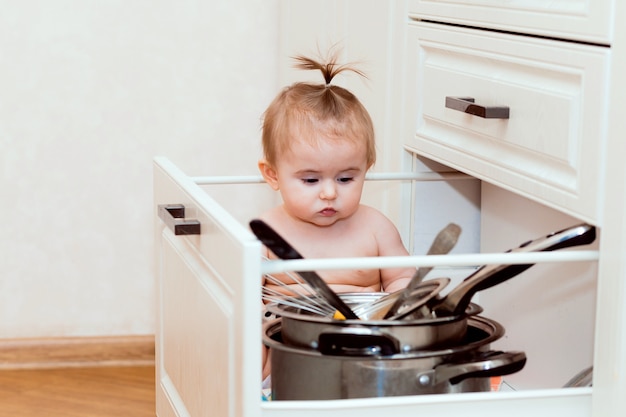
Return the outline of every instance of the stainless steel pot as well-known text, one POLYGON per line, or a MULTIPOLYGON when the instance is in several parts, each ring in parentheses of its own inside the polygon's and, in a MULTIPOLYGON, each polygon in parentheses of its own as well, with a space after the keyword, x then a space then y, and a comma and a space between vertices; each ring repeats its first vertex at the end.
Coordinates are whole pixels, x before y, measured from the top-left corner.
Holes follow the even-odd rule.
MULTIPOLYGON (((388 354, 414 351, 419 349, 444 347, 458 344, 466 336, 468 318, 481 313, 483 308, 475 304, 471 304, 462 315, 437 318, 423 318, 416 320, 337 320, 304 311, 294 307, 275 303, 267 306, 268 311, 282 318, 282 340, 284 344, 295 347, 318 349, 320 345, 320 339, 325 339, 327 334, 340 334, 344 337, 370 338, 378 338, 385 341, 385 350, 388 354)), ((369 303, 384 295, 384 293, 347 293, 339 295, 346 304, 352 308, 365 303, 369 303)))
POLYGON ((486 391, 490 389, 489 377, 509 374, 521 370, 527 359, 523 352, 498 352, 489 350, 489 344, 503 336, 504 328, 496 322, 482 317, 470 317, 467 335, 459 345, 437 350, 426 350, 386 355, 384 338, 376 337, 368 339, 341 335, 327 335, 318 349, 296 348, 282 342, 281 319, 265 324, 263 341, 271 349, 272 383, 272 398, 278 400, 319 400, 486 391))

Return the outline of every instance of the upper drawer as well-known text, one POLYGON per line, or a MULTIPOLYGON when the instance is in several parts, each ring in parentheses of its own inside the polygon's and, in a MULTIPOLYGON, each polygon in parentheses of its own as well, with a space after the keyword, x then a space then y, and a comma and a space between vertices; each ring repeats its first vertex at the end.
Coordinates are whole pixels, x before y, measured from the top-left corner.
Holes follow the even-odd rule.
POLYGON ((611 41, 613 0, 446 0, 409 0, 409 12, 412 17, 429 20, 442 21, 467 25, 560 38, 607 44, 611 41))
POLYGON ((599 223, 601 181, 600 168, 603 163, 609 48, 495 33, 428 23, 414 23, 408 28, 407 91, 406 109, 408 116, 407 146, 419 154, 594 223, 599 223), (509 108, 509 119, 484 118, 446 107, 446 97, 472 97, 480 107, 504 106, 509 108))

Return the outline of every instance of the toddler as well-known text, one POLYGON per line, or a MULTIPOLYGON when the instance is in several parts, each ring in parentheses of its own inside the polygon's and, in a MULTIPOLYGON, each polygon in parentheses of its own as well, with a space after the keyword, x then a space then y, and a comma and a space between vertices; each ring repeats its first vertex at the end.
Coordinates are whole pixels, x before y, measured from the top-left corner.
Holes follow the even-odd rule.
MULTIPOLYGON (((376 157, 374 130, 370 116, 358 99, 348 90, 332 84, 333 77, 348 70, 363 76, 362 72, 350 66, 338 65, 334 56, 326 64, 299 55, 296 68, 320 71, 325 83, 317 84, 301 82, 295 83, 281 91, 265 112, 262 131, 263 157, 257 165, 268 184, 281 195, 283 203, 259 216, 306 258, 399 256, 409 255, 394 224, 378 210, 360 203, 366 173, 374 164, 376 157)), ((331 271, 320 271, 320 274, 335 292, 392 292, 405 288, 416 268, 394 268, 381 270, 371 269, 331 271)), ((285 287, 263 281, 265 287, 284 292, 285 287)), ((269 374, 267 353, 264 349, 264 378, 269 374)), ((276 258, 269 250, 265 255, 269 258, 276 258)), ((284 277, 284 283, 293 282, 284 277)))

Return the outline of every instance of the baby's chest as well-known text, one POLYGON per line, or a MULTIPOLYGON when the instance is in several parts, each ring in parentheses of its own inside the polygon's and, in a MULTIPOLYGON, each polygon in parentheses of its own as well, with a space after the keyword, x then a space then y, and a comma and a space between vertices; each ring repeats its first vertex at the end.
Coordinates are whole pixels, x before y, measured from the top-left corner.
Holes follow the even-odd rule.
POLYGON ((305 258, 328 258, 351 257, 365 257, 378 255, 378 249, 376 240, 372 237, 365 235, 354 235, 346 234, 344 235, 336 235, 323 238, 313 239, 301 238, 299 244, 300 250, 305 258))

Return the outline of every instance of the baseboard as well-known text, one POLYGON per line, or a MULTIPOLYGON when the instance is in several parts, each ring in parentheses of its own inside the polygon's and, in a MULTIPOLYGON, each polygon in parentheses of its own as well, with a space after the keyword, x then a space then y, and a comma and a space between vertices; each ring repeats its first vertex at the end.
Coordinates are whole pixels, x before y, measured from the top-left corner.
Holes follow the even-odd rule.
POLYGON ((43 338, 39 339, 0 339, 0 369, 27 369, 72 367, 131 366, 154 365, 155 353, 154 335, 141 336, 84 337, 43 338))

